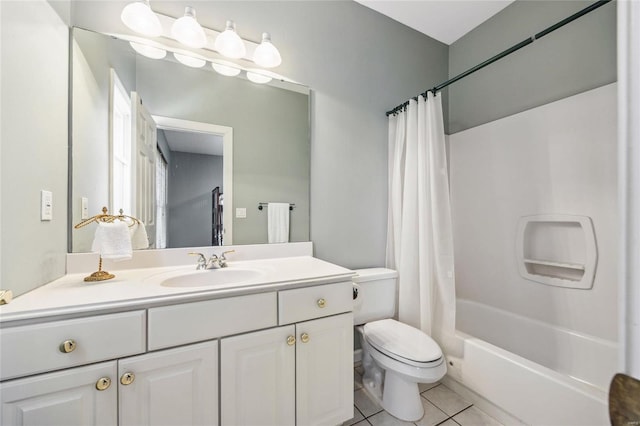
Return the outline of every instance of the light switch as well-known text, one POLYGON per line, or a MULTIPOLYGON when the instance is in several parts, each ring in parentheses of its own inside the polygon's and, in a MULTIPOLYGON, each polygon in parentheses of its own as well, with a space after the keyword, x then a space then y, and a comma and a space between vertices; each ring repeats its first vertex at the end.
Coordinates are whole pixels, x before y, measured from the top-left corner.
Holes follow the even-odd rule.
POLYGON ((81 219, 88 219, 89 217, 89 213, 88 208, 89 210, 88 203, 88 198, 84 197, 82 197, 81 200, 81 219))
POLYGON ((246 208, 236 208, 236 218, 246 218, 246 208))
POLYGON ((52 212, 53 208, 52 201, 52 191, 41 190, 41 221, 52 221, 52 212))

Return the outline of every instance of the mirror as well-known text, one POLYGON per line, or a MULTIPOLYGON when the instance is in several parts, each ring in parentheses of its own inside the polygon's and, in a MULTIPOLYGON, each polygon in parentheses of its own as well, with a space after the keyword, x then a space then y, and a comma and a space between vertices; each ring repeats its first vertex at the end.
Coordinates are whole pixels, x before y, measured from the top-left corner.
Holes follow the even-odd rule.
MULTIPOLYGON (((166 227, 165 247, 215 245, 215 212, 222 221, 222 245, 267 243, 267 209, 258 209, 260 203, 285 202, 295 206, 290 212, 290 242, 309 241, 309 194, 310 158, 309 91, 306 87, 276 80, 271 84, 257 84, 240 77, 228 77, 217 74, 209 64, 197 69, 187 67, 174 60, 170 54, 163 60, 148 59, 135 53, 127 41, 74 27, 71 54, 71 123, 72 153, 70 159, 70 239, 72 252, 89 252, 93 238, 92 228, 72 229, 85 215, 94 216, 105 206, 114 214, 131 199, 130 211, 123 212, 150 222, 156 234, 166 227), (155 184, 143 190, 138 187, 127 187, 113 177, 119 176, 118 147, 117 139, 122 133, 153 140, 153 166, 144 168, 132 153, 132 176, 141 175, 155 184), (177 138, 188 144, 225 142, 222 156, 170 147, 177 138), (118 90, 134 98, 131 118, 117 108, 118 90), (144 134, 134 132, 139 107, 148 113, 152 123, 145 121, 144 134), (165 218, 149 214, 149 209, 162 212, 164 204, 165 218), (162 202, 162 180, 166 179, 166 199, 162 202), (156 165, 166 161, 165 178, 156 165)), ((151 247, 164 247, 161 239, 150 236, 151 247)))

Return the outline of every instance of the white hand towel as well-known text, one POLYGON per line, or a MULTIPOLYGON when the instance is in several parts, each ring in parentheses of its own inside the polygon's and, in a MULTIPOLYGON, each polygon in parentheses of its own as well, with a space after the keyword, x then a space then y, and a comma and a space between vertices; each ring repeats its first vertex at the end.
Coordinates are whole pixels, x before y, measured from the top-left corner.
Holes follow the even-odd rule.
POLYGON ((289 242, 289 203, 268 203, 268 243, 285 243, 289 242))
POLYGON ((141 222, 136 222, 131 226, 129 228, 131 235, 132 248, 135 250, 141 249, 145 249, 149 247, 149 241, 145 225, 141 222))
POLYGON ((111 259, 117 261, 127 260, 132 258, 132 247, 131 236, 128 225, 124 222, 117 221, 112 223, 106 223, 102 222, 98 224, 92 246, 92 251, 99 253, 103 259, 111 259))

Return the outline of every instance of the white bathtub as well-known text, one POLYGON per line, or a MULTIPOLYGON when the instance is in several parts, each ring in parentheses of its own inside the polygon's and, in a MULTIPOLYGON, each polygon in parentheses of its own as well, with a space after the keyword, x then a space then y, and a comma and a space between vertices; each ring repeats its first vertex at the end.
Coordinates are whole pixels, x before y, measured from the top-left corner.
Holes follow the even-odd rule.
POLYGON ((458 299, 457 304, 456 324, 458 335, 464 339, 464 353, 462 358, 450 357, 449 376, 524 423, 534 425, 609 425, 607 406, 607 390, 617 365, 617 345, 613 342, 578 333, 468 300, 458 299))

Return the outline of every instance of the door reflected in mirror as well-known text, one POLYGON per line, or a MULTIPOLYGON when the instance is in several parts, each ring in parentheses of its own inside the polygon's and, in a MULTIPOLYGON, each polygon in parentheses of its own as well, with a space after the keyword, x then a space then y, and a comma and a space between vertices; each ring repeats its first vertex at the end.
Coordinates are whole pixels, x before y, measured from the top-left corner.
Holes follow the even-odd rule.
MULTIPOLYGON (((110 36, 74 28, 72 53, 72 125, 70 132, 72 138, 70 212, 72 225, 80 221, 82 215, 81 200, 86 197, 89 215, 97 214, 104 206, 117 210, 120 203, 125 211, 130 200, 129 214, 140 218, 148 228, 151 248, 264 243, 268 242, 266 210, 257 210, 260 202, 287 202, 297 206, 291 213, 289 242, 309 241, 309 166, 310 162, 309 89, 303 86, 274 81, 272 85, 259 85, 240 77, 228 77, 217 74, 210 65, 200 69, 187 68, 168 55, 165 60, 155 60, 136 55, 129 43, 110 36), (119 166, 114 158, 114 134, 131 131, 129 186, 114 181, 119 166), (114 73, 131 101, 131 126, 114 128, 113 108, 114 104, 114 73), (180 138, 193 145, 199 137, 202 145, 222 141, 224 155, 187 151, 184 147, 172 149, 170 142, 180 138), (146 111, 153 121, 149 122, 139 110, 146 111), (226 133, 229 147, 223 141, 226 133)), ((69 230, 72 252, 90 252, 93 233, 91 229, 69 230)))

